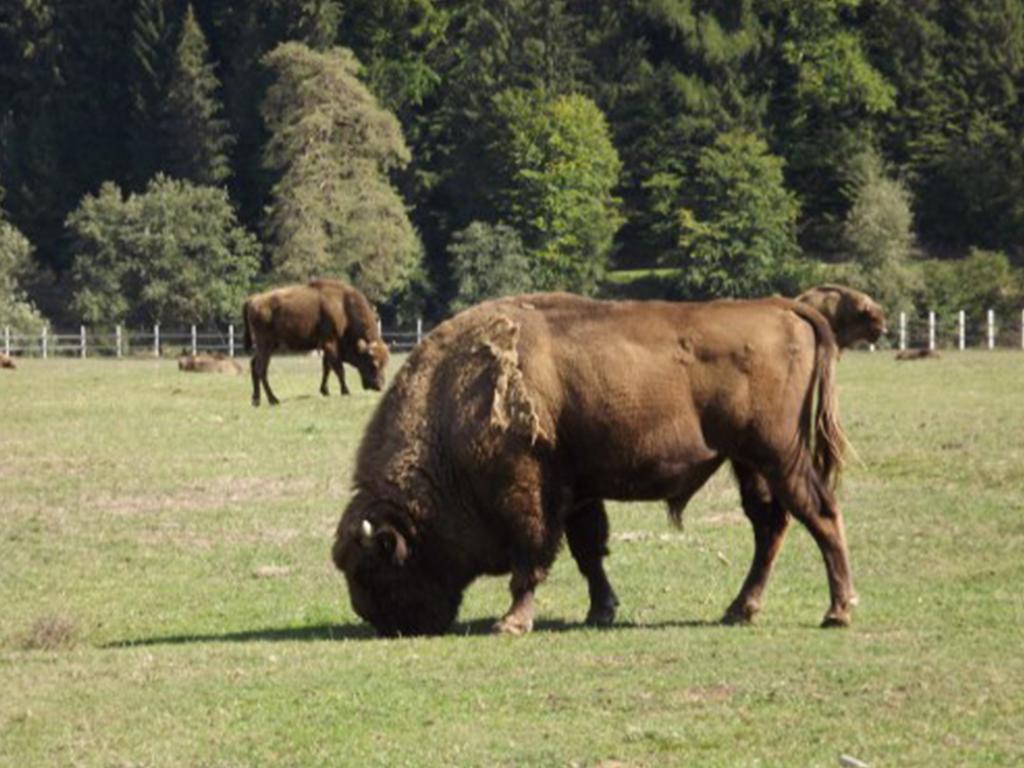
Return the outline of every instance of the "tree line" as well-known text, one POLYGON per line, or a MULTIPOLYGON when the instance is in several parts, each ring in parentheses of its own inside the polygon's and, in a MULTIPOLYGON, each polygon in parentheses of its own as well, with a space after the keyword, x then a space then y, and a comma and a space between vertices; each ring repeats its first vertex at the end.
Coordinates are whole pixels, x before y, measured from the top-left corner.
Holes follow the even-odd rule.
POLYGON ((873 292, 890 311, 926 305, 939 310, 1018 306, 1024 293, 1024 0, 245 0, 7 0, 0 11, 0 322, 26 325, 47 317, 92 322, 210 322, 234 317, 245 293, 267 283, 329 274, 349 278, 393 314, 439 316, 491 295, 529 289, 560 289, 607 295, 691 298, 792 293, 816 281, 839 280, 873 292))

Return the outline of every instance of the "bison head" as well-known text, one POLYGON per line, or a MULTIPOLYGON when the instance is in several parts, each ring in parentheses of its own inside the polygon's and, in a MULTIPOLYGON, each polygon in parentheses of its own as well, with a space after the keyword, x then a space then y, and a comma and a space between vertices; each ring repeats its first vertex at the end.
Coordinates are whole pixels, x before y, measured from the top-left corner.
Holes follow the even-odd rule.
POLYGON ((370 341, 360 338, 356 343, 355 355, 351 362, 359 372, 363 388, 368 390, 381 391, 384 387, 386 379, 386 370, 389 359, 389 352, 385 343, 380 339, 370 341))
POLYGON ((420 553, 414 552, 406 535, 389 522, 371 523, 365 516, 356 524, 347 513, 339 527, 333 551, 334 563, 344 572, 353 609, 362 618, 374 626, 379 634, 386 637, 442 634, 448 629, 458 613, 462 590, 445 583, 431 572, 420 553))

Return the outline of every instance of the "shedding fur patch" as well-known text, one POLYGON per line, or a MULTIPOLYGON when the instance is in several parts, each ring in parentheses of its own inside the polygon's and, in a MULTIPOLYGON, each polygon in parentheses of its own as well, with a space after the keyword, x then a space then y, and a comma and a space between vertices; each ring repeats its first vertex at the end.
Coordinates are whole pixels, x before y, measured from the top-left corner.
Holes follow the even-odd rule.
POLYGON ((489 324, 483 348, 491 360, 491 365, 494 371, 494 388, 490 416, 490 426, 498 431, 511 433, 524 437, 533 445, 539 440, 549 439, 542 427, 536 406, 528 390, 520 367, 517 347, 520 327, 508 317, 500 316, 489 324))

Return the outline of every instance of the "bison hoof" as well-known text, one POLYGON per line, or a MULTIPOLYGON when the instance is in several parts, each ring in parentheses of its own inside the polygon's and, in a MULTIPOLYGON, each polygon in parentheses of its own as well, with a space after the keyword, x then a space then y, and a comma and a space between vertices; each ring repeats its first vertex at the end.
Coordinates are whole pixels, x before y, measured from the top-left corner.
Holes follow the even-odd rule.
POLYGON ((325 397, 329 397, 329 391, 325 388, 321 388, 320 390, 320 394, 325 397))
POLYGON ((255 398, 254 397, 251 401, 252 406, 255 407, 259 407, 260 405, 260 400, 255 398))
POLYGON ((592 603, 585 620, 585 625, 593 627, 608 627, 613 624, 616 616, 616 612, 619 602, 613 592, 608 598, 599 603, 592 603))
POLYGON ((598 608, 591 608, 588 613, 585 620, 585 624, 591 627, 604 628, 612 626, 614 623, 616 612, 615 606, 605 606, 598 608))
POLYGON ((280 401, 276 398, 268 398, 268 402, 271 406, 275 406, 279 405, 280 401))
POLYGON ((748 625, 752 623, 755 616, 759 611, 759 608, 748 604, 738 605, 733 604, 726 612, 721 619, 721 623, 725 625, 735 626, 740 625, 748 625))
POLYGON ((506 616, 493 625, 492 630, 495 634, 499 634, 517 636, 524 635, 530 632, 533 627, 533 623, 532 619, 525 619, 513 616, 506 616))
POLYGON ((851 621, 849 615, 845 613, 842 614, 834 612, 829 612, 824 618, 821 625, 822 628, 845 628, 850 626, 851 621))

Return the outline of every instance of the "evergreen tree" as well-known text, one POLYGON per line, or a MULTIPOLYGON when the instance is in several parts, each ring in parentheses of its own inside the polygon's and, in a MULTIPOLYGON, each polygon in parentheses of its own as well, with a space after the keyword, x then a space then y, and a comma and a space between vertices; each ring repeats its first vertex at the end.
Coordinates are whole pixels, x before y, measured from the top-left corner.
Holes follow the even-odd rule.
POLYGON ((453 314, 486 299, 530 291, 534 286, 529 259, 518 232, 505 224, 492 225, 480 222, 473 222, 466 228, 455 233, 448 248, 457 292, 448 306, 453 314))
POLYGON ((129 46, 131 64, 130 79, 129 150, 132 166, 129 176, 136 188, 142 188, 160 166, 159 117, 160 103, 165 87, 167 52, 167 31, 163 0, 134 0, 135 4, 131 16, 131 30, 129 46))
POLYGON ((208 46, 190 3, 184 18, 164 105, 163 135, 164 139, 164 169, 174 177, 187 179, 201 185, 217 185, 223 183, 231 174, 228 152, 233 142, 218 99, 219 82, 209 61, 208 46))
POLYGON ((265 165, 278 175, 264 227, 271 242, 274 271, 282 279, 302 280, 319 275, 345 276, 373 298, 381 300, 406 286, 420 255, 420 245, 400 197, 388 182, 388 171, 405 166, 410 158, 397 119, 379 105, 357 76, 360 66, 350 51, 338 48, 318 53, 299 43, 284 43, 265 57, 265 63, 277 77, 264 98, 263 115, 271 135, 265 151, 265 165))

